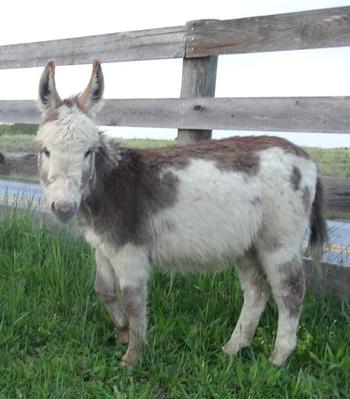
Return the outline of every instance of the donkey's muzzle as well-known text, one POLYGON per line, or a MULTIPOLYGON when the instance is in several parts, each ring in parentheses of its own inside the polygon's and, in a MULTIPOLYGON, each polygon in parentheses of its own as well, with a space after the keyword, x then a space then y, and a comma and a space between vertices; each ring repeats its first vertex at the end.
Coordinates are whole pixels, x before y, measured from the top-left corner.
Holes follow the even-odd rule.
POLYGON ((68 221, 76 214, 77 209, 77 205, 74 201, 74 203, 62 202, 52 202, 51 204, 51 208, 53 212, 58 219, 59 221, 64 223, 68 221))

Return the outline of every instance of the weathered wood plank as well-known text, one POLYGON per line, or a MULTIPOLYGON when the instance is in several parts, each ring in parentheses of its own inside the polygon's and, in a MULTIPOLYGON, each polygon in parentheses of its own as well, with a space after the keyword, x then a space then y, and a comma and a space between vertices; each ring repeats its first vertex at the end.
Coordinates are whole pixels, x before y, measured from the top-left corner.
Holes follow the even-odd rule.
MULTIPOLYGON (((297 97, 253 98, 219 98, 200 97, 196 98, 170 99, 113 99, 107 100, 105 106, 99 115, 98 121, 101 125, 168 128, 197 129, 246 130, 269 131, 318 132, 350 133, 350 97, 297 97)), ((0 100, 0 122, 37 123, 40 118, 34 101, 28 100, 0 100)))
POLYGON ((304 258, 304 267, 307 283, 308 285, 315 294, 322 295, 326 294, 332 296, 337 299, 343 301, 350 301, 350 267, 345 267, 323 262, 321 264, 320 273, 318 273, 310 259, 304 258))
POLYGON ((163 127, 189 129, 253 130, 264 131, 326 132, 345 133, 350 133, 350 97, 280 98, 203 98, 164 99, 160 100, 109 100, 105 109, 105 113, 101 115, 101 120, 110 125, 150 127, 163 127))
POLYGON ((0 46, 0 69, 35 67, 45 65, 49 58, 55 58, 59 65, 68 65, 90 63, 93 57, 99 57, 102 62, 129 61, 152 59, 183 58, 206 57, 211 55, 269 51, 345 46, 350 46, 350 7, 340 7, 329 9, 247 18, 223 21, 193 21, 187 24, 186 55, 185 50, 186 27, 182 26, 116 33, 57 40, 0 46))
POLYGON ((57 40, 0 46, 0 69, 24 68, 41 66, 45 65, 50 58, 54 58, 58 65, 69 65, 90 63, 94 57, 97 57, 103 62, 130 61, 160 59, 183 58, 185 49, 185 26, 163 28, 126 32, 57 40))
POLYGON ((40 120, 40 115, 35 101, 31 100, 0 100, 0 123, 38 123, 40 120))
POLYGON ((39 179, 37 173, 37 156, 32 153, 19 154, 15 153, 0 153, 0 176, 5 176, 10 177, 14 179, 18 178, 23 179, 34 181, 38 181, 39 179))
POLYGON ((255 17, 221 21, 193 21, 188 30, 186 45, 186 58, 202 57, 211 55, 290 50, 346 46, 350 46, 350 7, 339 7, 335 8, 255 17))
POLYGON ((0 69, 35 67, 45 65, 49 58, 56 58, 58 65, 66 65, 90 63, 93 57, 99 57, 102 62, 127 61, 133 61, 149 59, 190 58, 222 54, 301 49, 312 48, 346 46, 350 46, 350 7, 339 7, 328 9, 239 19, 223 21, 193 21, 187 24, 187 28, 182 26, 116 33, 57 40, 0 46, 0 69), (187 29, 186 48, 185 54, 185 41, 187 29))
MULTIPOLYGON (((215 95, 217 64, 217 56, 211 56, 202 58, 186 59, 183 60, 182 80, 181 93, 181 98, 196 97, 214 97, 215 95)), ((179 129, 177 139, 176 139, 179 144, 187 144, 201 140, 211 138, 212 131, 207 129, 203 130, 191 129, 193 130, 183 129, 179 129)))
MULTIPOLYGON (((326 198, 326 207, 327 211, 331 217, 343 218, 347 217, 348 219, 350 216, 350 178, 344 178, 324 176, 322 180, 325 186, 326 198)), ((349 151, 349 163, 350 161, 350 149, 349 151)))

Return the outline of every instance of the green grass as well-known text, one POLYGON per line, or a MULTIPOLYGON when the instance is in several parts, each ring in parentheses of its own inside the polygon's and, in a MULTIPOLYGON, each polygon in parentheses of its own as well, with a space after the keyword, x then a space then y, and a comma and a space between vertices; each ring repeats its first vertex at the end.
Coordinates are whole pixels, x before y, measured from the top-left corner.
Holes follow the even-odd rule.
POLYGON ((36 150, 34 143, 34 136, 26 134, 15 134, 17 135, 2 134, 0 137, 0 151, 9 152, 35 152, 36 150))
MULTIPOLYGON (((0 151, 9 152, 35 152, 36 148, 34 142, 34 136, 27 134, 14 134, 16 135, 2 134, 2 136, 0 132, 0 151)), ((141 139, 121 139, 117 141, 119 141, 124 145, 129 147, 138 148, 159 148, 174 144, 176 143, 172 140, 163 140, 141 139)))
POLYGON ((75 398, 126 398, 130 399, 153 398, 163 399, 174 398, 255 398, 350 398, 350 306, 337 304, 328 299, 307 298, 301 322, 297 349, 285 366, 279 369, 269 365, 267 358, 271 352, 276 329, 276 308, 271 302, 264 314, 251 349, 244 350, 237 358, 229 359, 219 350, 230 336, 242 304, 242 296, 235 276, 231 269, 214 275, 168 275, 155 272, 150 280, 149 323, 149 344, 138 365, 130 369, 121 368, 118 361, 126 348, 115 342, 112 323, 93 291, 94 263, 92 251, 79 237, 62 232, 47 232, 40 223, 31 224, 29 218, 12 211, 0 224, 0 398, 75 398))
POLYGON ((330 176, 345 177, 350 177, 350 148, 332 149, 324 149, 308 147, 305 149, 313 160, 316 161, 320 168, 322 175, 330 176))
POLYGON ((159 148, 166 147, 171 145, 175 145, 175 141, 173 140, 165 140, 145 139, 117 139, 121 144, 131 148, 159 148))
POLYGON ((5 135, 34 135, 38 129, 38 125, 36 124, 24 124, 20 123, 14 124, 1 124, 0 122, 0 136, 5 135))

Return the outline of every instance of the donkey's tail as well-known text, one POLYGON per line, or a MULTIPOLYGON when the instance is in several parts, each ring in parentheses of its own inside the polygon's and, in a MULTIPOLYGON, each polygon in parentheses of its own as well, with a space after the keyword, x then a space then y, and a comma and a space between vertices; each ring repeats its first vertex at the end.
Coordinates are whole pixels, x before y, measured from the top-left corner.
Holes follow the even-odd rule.
POLYGON ((323 186, 321 182, 320 177, 317 177, 315 198, 312 204, 311 214, 309 227, 310 227, 309 245, 312 250, 314 259, 316 265, 320 265, 321 260, 323 251, 323 244, 327 242, 328 238, 326 220, 324 216, 324 195, 323 186))

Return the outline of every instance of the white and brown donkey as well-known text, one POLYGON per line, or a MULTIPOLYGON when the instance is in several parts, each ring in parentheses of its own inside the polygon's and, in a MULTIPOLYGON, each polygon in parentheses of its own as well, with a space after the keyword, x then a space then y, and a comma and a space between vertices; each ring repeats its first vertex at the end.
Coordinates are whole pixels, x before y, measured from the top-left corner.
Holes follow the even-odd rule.
POLYGON ((54 76, 55 62, 49 61, 41 77, 39 91, 42 120, 36 139, 40 147, 38 158, 39 174, 52 211, 63 223, 77 214, 78 223, 86 239, 96 251, 96 274, 95 289, 113 319, 121 341, 129 344, 121 364, 132 364, 138 357, 142 344, 146 342, 146 325, 147 284, 152 263, 164 269, 186 271, 217 271, 233 260, 244 294, 244 303, 236 326, 229 341, 222 349, 231 356, 250 344, 271 291, 278 307, 278 328, 274 351, 270 359, 274 365, 282 365, 296 346, 299 317, 301 312, 305 286, 300 250, 307 225, 311 228, 310 242, 314 246, 321 246, 326 236, 325 223, 322 213, 322 190, 316 166, 302 149, 283 139, 275 137, 235 137, 223 140, 204 141, 197 144, 154 150, 125 149, 100 133, 94 121, 95 112, 101 107, 104 82, 100 63, 95 59, 90 83, 82 94, 62 101, 56 90, 54 76))

